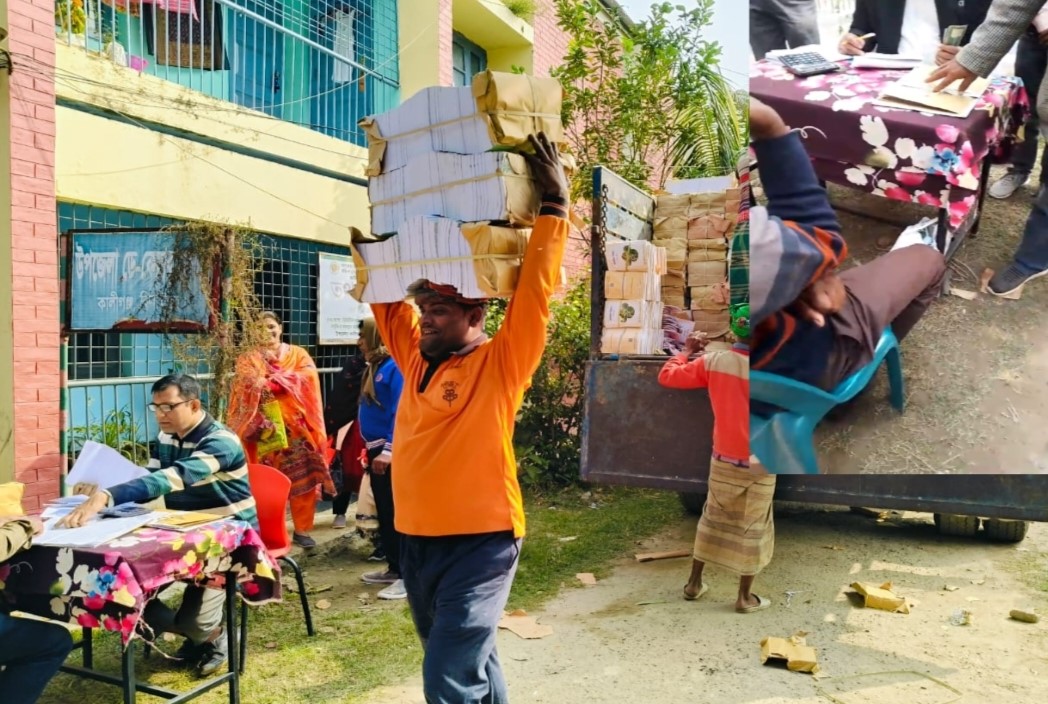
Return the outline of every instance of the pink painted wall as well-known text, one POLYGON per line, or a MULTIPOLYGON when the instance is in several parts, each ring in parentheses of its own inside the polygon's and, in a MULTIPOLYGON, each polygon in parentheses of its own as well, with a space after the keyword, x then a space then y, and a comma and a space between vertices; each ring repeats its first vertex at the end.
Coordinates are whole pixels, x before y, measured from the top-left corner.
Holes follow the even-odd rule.
POLYGON ((54 0, 8 0, 8 18, 0 18, 9 31, 9 47, 15 68, 10 78, 11 100, 0 108, 9 112, 11 125, 10 142, 11 208, 13 277, 9 284, 13 291, 14 387, 15 411, 15 480, 27 484, 24 506, 29 511, 37 510, 42 502, 59 495, 60 471, 59 436, 62 419, 59 408, 60 371, 59 282, 56 205, 54 176, 55 150, 55 93, 53 71, 55 61, 54 0))

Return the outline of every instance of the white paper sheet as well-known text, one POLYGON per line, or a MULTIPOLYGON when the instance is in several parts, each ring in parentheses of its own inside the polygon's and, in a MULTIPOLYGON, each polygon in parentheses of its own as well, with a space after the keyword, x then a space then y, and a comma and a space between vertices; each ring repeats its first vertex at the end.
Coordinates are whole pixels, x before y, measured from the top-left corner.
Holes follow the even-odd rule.
POLYGON ((73 467, 66 478, 66 486, 71 488, 79 483, 96 484, 99 488, 104 489, 148 475, 148 471, 128 460, 117 451, 105 445, 88 440, 84 445, 73 467))
POLYGON ((58 528, 54 526, 60 519, 56 518, 46 523, 44 532, 33 538, 33 544, 66 547, 94 547, 111 541, 159 519, 163 515, 158 512, 149 512, 138 516, 110 519, 95 518, 80 528, 58 528))

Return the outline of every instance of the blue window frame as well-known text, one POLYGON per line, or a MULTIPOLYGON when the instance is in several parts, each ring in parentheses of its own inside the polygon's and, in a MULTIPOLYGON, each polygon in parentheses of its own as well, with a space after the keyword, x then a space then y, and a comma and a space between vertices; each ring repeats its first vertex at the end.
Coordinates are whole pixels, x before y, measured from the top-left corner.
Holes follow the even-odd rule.
POLYGON ((452 51, 454 85, 460 87, 470 85, 474 75, 487 70, 487 51, 459 33, 455 32, 453 36, 452 51))

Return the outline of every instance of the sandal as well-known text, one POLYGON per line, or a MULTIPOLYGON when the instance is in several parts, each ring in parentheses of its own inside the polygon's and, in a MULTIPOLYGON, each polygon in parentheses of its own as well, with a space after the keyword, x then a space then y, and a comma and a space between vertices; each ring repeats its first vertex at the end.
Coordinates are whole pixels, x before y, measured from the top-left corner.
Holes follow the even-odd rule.
POLYGON ((758 605, 744 607, 735 609, 737 613, 744 614, 752 613, 769 608, 771 604, 770 599, 766 599, 756 594, 752 594, 758 601, 758 605))
POLYGON ((700 599, 704 594, 708 592, 709 588, 707 584, 703 582, 701 584, 699 592, 695 595, 689 595, 687 592, 687 585, 685 586, 684 591, 684 599, 690 601, 694 601, 700 599))

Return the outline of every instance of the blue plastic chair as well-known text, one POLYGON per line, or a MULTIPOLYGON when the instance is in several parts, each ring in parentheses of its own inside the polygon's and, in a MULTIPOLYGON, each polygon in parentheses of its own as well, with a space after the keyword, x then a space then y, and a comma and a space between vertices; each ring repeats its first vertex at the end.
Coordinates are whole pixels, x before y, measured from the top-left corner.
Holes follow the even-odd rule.
POLYGON ((813 434, 817 425, 832 408, 853 398, 867 386, 883 361, 887 361, 891 405, 901 413, 904 409, 904 385, 898 341, 889 327, 881 336, 871 362, 862 369, 846 379, 830 392, 779 375, 753 370, 750 374, 750 398, 782 409, 768 417, 750 413, 751 451, 772 474, 819 474, 819 469, 813 434))

